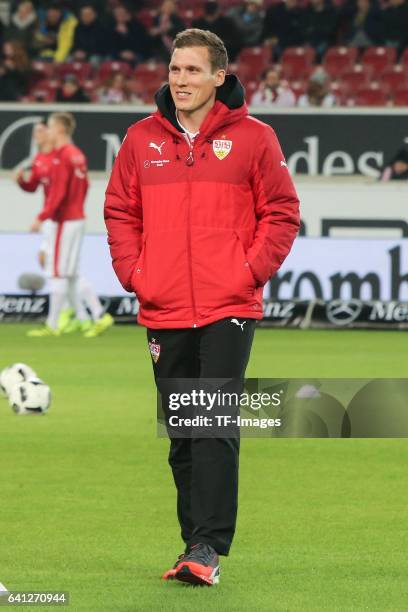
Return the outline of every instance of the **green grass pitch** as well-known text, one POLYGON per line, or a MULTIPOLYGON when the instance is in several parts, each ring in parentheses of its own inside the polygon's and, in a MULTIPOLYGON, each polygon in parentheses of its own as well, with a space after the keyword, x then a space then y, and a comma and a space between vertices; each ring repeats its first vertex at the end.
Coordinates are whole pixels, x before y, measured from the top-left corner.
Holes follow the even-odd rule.
MULTIPOLYGON (((220 587, 196 589, 177 583, 165 583, 159 579, 182 549, 175 512, 175 492, 167 462, 168 441, 156 438, 154 386, 144 330, 135 326, 118 326, 100 338, 86 340, 77 335, 55 339, 26 339, 26 325, 1 325, 0 330, 0 368, 17 361, 29 363, 52 388, 53 404, 48 416, 23 418, 14 415, 4 399, 0 399, 0 579, 10 590, 69 590, 72 612, 191 611, 315 611, 406 610, 408 606, 408 562, 407 545, 408 495, 407 480, 408 440, 358 440, 246 439, 242 441, 240 476, 240 502, 237 531, 230 557, 222 560, 220 587)), ((247 376, 269 377, 407 377, 407 337, 403 332, 295 331, 258 329, 247 376)))

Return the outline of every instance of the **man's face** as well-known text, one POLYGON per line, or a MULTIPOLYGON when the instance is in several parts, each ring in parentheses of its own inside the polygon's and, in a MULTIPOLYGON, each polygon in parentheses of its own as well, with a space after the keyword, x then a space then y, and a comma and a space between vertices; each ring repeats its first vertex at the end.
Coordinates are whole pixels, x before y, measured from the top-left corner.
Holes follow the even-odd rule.
POLYGON ((89 25, 93 23, 94 22, 96 18, 96 14, 93 8, 89 6, 85 6, 81 9, 80 14, 80 19, 83 25, 89 25))
POLYGON ((49 137, 47 125, 40 123, 35 126, 33 135, 36 143, 38 147, 42 147, 47 144, 49 137))
POLYGON ((225 70, 220 70, 212 71, 207 47, 187 47, 174 50, 169 67, 169 79, 170 91, 177 110, 190 113, 200 109, 209 102, 215 100, 216 87, 222 85, 225 79, 225 70))
POLYGON ((265 81, 267 86, 274 89, 274 88, 278 87, 279 83, 279 76, 277 72, 272 70, 267 73, 265 81))
POLYGON ((48 24, 52 26, 56 26, 59 22, 61 18, 61 11, 57 8, 49 8, 47 12, 47 20, 48 24))
POLYGON ((408 163, 400 160, 398 161, 396 161, 393 165, 394 172, 398 175, 403 174, 408 171, 408 163))
POLYGON ((22 2, 22 3, 18 5, 17 12, 19 16, 21 19, 25 19, 31 14, 33 10, 33 6, 31 2, 22 2))
POLYGON ((122 24, 127 22, 130 20, 130 16, 129 12, 125 8, 121 6, 117 6, 113 11, 114 17, 117 23, 122 24))
POLYGON ((54 147, 57 138, 61 131, 62 127, 60 123, 53 118, 48 119, 48 131, 50 142, 54 147))

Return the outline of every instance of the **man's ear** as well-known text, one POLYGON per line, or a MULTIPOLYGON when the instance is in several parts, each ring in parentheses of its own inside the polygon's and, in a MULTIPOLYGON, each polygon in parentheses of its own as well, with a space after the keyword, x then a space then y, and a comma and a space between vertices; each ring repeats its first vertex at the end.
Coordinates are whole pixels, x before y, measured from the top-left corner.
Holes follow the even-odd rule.
POLYGON ((216 76, 215 74, 216 81, 215 83, 216 87, 219 87, 224 84, 225 81, 226 71, 221 69, 216 71, 216 76))

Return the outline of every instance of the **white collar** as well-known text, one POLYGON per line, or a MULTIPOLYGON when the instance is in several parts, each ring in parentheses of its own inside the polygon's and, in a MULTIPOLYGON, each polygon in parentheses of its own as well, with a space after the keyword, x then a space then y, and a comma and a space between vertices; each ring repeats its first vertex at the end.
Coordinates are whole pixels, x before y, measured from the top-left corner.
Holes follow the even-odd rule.
POLYGON ((176 111, 176 118, 177 122, 179 125, 187 135, 191 141, 192 142, 193 142, 200 132, 198 131, 195 133, 193 133, 188 130, 183 126, 179 120, 177 109, 176 111))

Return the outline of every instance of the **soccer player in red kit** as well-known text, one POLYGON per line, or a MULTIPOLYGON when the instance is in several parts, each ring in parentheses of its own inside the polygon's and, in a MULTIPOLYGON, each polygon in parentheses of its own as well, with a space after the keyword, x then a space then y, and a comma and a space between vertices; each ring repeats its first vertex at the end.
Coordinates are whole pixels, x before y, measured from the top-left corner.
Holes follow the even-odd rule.
MULTIPOLYGON (((82 331, 86 337, 94 337, 106 329, 103 307, 92 286, 83 276, 79 276, 77 286, 77 301, 73 303, 75 296, 69 295, 69 308, 63 310, 58 322, 58 330, 65 334, 75 331, 82 331), (88 316, 85 306, 91 311, 92 321, 88 316)), ((34 139, 38 148, 38 152, 33 160, 29 176, 25 178, 24 169, 20 169, 17 173, 15 179, 20 188, 33 194, 41 184, 44 191, 44 206, 41 214, 47 205, 47 199, 50 189, 50 179, 53 166, 54 150, 50 138, 49 131, 45 123, 41 122, 34 127, 34 139)), ((47 258, 52 258, 52 243, 50 239, 54 232, 53 227, 55 222, 48 218, 42 225, 41 229, 44 238, 41 244, 38 256, 39 262, 42 268, 46 268, 47 258)), ((34 221, 34 229, 36 230, 38 222, 34 221)))
MULTIPOLYGON (((81 305, 77 290, 79 258, 84 229, 84 204, 88 188, 87 161, 82 151, 72 143, 71 138, 75 128, 75 118, 69 113, 53 113, 48 120, 48 127, 51 144, 54 148, 52 159, 45 205, 30 229, 38 232, 43 222, 50 222, 48 234, 48 251, 45 263, 46 273, 50 280, 50 306, 46 324, 43 328, 31 330, 28 335, 38 337, 59 335, 58 324, 59 316, 66 300, 74 304, 77 313, 85 312, 81 305)), ((87 333, 88 337, 93 337, 111 325, 114 321, 110 315, 104 314, 87 333)))

